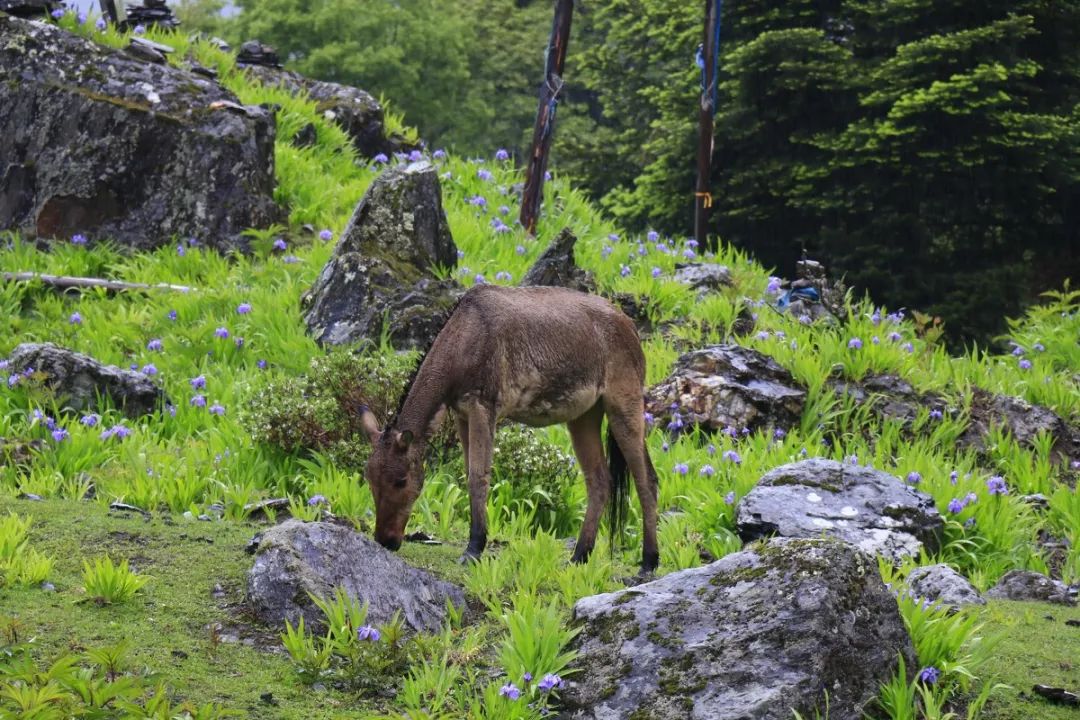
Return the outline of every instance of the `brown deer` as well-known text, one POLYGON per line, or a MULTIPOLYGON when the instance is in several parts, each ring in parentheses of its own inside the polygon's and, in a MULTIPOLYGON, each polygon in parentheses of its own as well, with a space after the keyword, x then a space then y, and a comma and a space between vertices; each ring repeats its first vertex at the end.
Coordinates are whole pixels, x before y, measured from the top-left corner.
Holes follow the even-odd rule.
POLYGON ((657 478, 644 442, 643 388, 646 362, 635 327, 625 314, 600 297, 558 287, 509 288, 480 284, 464 294, 420 363, 396 414, 381 431, 373 414, 365 408, 361 420, 374 448, 365 470, 376 508, 375 540, 392 551, 400 548, 411 509, 423 487, 423 459, 427 443, 448 408, 454 413, 467 469, 471 511, 470 539, 462 560, 478 559, 487 542, 487 503, 496 424, 504 418, 534 426, 566 423, 587 485, 588 505, 572 561, 585 562, 594 546, 601 514, 607 504, 613 543, 620 533, 628 509, 628 470, 634 477, 643 517, 642 571, 651 571, 657 567, 657 478), (601 440, 601 422, 608 417, 607 462, 601 440))

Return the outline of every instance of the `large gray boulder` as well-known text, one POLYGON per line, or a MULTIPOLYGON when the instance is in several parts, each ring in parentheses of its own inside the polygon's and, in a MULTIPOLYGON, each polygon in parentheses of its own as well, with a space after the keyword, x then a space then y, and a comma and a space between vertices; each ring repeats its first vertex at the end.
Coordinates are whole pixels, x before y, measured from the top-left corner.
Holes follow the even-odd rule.
POLYGON ((235 96, 210 79, 164 64, 155 64, 96 44, 49 24, 0 15, 0 198, 0 229, 18 230, 29 236, 66 239, 80 233, 93 241, 107 238, 134 249, 149 249, 191 236, 221 251, 246 246, 242 230, 267 226, 283 217, 273 200, 275 123, 272 114, 257 106, 242 107, 235 96))
POLYGON ((897 657, 902 654, 909 669, 915 667, 913 648, 894 599, 881 580, 873 557, 846 543, 826 539, 803 540, 776 539, 699 568, 673 573, 653 582, 622 591, 581 599, 573 611, 581 632, 573 645, 581 653, 576 664, 588 670, 576 675, 563 695, 564 717, 570 720, 611 720, 642 717, 654 720, 791 720, 794 710, 809 718, 825 714, 827 692, 830 719, 859 720, 897 669, 897 657))
POLYGON ((23 343, 14 349, 8 359, 10 373, 21 373, 31 369, 54 394, 60 406, 76 412, 98 409, 99 399, 105 398, 131 418, 151 413, 168 401, 167 395, 146 374, 101 363, 89 356, 49 343, 23 343))
POLYGON ((294 624, 303 616, 306 626, 319 632, 325 628, 322 614, 308 595, 331 598, 336 588, 342 588, 350 597, 368 605, 368 623, 384 624, 399 610, 406 625, 416 630, 437 631, 444 623, 447 599, 459 608, 465 605, 464 592, 458 587, 410 566, 369 538, 341 525, 324 522, 306 523, 292 518, 264 533, 256 551, 255 563, 248 575, 248 603, 256 618, 274 627, 281 627, 286 620, 294 624))
POLYGON ((945 563, 914 568, 908 575, 906 581, 911 594, 916 597, 956 610, 969 605, 986 605, 985 601, 974 586, 962 575, 945 563))
POLYGON ((343 129, 360 155, 371 159, 380 153, 388 155, 409 148, 402 138, 389 136, 386 131, 383 107, 371 94, 361 89, 336 83, 311 79, 294 72, 261 65, 248 65, 245 71, 267 85, 280 87, 295 95, 305 95, 315 102, 317 111, 343 129))
POLYGON ((866 551, 894 559, 917 555, 925 547, 930 553, 938 549, 944 522, 936 508, 932 497, 915 489, 889 473, 871 468, 824 459, 811 459, 778 467, 764 475, 754 489, 741 499, 736 509, 736 519, 739 535, 747 541, 775 535, 784 537, 809 538, 827 535, 847 541, 866 551))
POLYGON ((694 425, 710 431, 717 431, 728 427, 754 430, 771 427, 787 429, 799 423, 806 400, 806 392, 786 369, 767 356, 754 350, 731 344, 721 344, 686 353, 678 359, 671 376, 646 391, 646 408, 665 428, 678 415, 677 421, 687 429, 694 425))
POLYGON ((730 270, 725 266, 714 263, 690 263, 677 265, 674 275, 674 279, 689 286, 692 290, 697 290, 699 297, 718 290, 724 287, 731 287, 733 283, 730 270))
POLYGON ((428 347, 463 291, 454 280, 437 280, 430 270, 436 264, 449 268, 456 266, 457 253, 442 206, 439 180, 434 166, 425 161, 389 169, 377 178, 359 203, 332 256, 312 288, 301 301, 308 330, 321 344, 337 345, 379 341, 385 331, 397 349, 428 347))
POLYGON ((1071 605, 1077 605, 1077 588, 1068 586, 1061 582, 1050 578, 1038 572, 1023 570, 1011 570, 1001 577, 997 584, 985 593, 986 598, 1022 601, 1035 601, 1071 605))

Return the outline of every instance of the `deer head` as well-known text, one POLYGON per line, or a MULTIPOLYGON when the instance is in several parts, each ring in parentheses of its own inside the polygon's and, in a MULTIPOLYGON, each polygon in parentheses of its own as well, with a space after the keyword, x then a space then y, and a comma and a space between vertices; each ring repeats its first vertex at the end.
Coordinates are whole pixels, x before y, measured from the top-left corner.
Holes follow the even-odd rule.
POLYGON ((376 515, 375 540, 391 551, 397 551, 403 542, 405 529, 412 507, 420 493, 423 485, 423 439, 414 437, 413 431, 398 431, 392 428, 380 430, 374 414, 364 407, 361 418, 362 425, 372 445, 372 452, 368 460, 365 473, 374 500, 376 515))

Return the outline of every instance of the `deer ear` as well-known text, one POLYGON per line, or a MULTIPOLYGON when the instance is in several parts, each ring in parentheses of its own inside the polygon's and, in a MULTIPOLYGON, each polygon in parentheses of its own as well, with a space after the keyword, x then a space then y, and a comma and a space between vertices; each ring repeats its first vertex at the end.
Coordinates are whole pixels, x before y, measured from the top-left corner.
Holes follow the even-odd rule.
POLYGON ((381 431, 378 426, 378 423, 375 416, 367 406, 362 406, 360 411, 361 417, 361 425, 364 432, 368 438, 369 442, 374 445, 381 435, 381 431))
POLYGON ((413 434, 411 430, 405 430, 405 431, 397 433, 395 440, 395 445, 398 450, 404 451, 410 446, 413 440, 413 434))

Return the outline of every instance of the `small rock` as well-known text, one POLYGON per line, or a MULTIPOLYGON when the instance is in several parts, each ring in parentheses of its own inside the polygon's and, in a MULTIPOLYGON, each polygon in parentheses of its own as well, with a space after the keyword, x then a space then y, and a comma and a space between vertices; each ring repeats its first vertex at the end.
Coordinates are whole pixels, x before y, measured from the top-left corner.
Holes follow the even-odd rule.
POLYGON ((676 264, 675 280, 688 285, 702 294, 719 290, 724 287, 731 287, 733 283, 730 271, 726 266, 713 263, 676 264))
POLYGON ((988 598, 1022 601, 1037 601, 1069 605, 1077 605, 1077 590, 1037 572, 1024 570, 1011 570, 1004 575, 995 586, 989 589, 984 595, 988 598))
POLYGON ((101 363, 89 356, 49 343, 25 343, 17 346, 9 357, 11 372, 22 372, 30 368, 41 376, 43 384, 56 395, 57 404, 77 412, 98 409, 98 398, 105 397, 131 417, 137 417, 151 413, 170 401, 165 393, 146 374, 101 363))
POLYGON ((226 593, 223 587, 219 584, 215 584, 210 593, 212 597, 216 598, 220 598, 225 597, 226 593))
POLYGON ((594 292, 596 288, 592 275, 576 265, 574 250, 577 238, 569 228, 563 228, 549 246, 537 259, 525 274, 520 283, 523 286, 550 286, 563 287, 584 292, 594 292))
POLYGON ((875 469, 824 459, 810 459, 776 468, 762 477, 756 487, 740 500, 736 509, 736 520, 739 534, 746 542, 773 535, 808 538, 826 535, 845 540, 867 551, 895 560, 910 556, 917 557, 924 546, 930 553, 937 550, 944 524, 932 497, 915 489, 891 474, 875 469))
POLYGON ((201 521, 208 522, 213 520, 215 518, 213 518, 209 515, 205 514, 201 514, 198 516, 198 520, 201 521))
POLYGON ((963 576, 946 564, 917 567, 908 574, 907 583, 912 595, 956 610, 967 605, 986 605, 985 601, 974 586, 963 576))
POLYGON ((305 125, 293 136, 292 141, 293 146, 300 148, 312 147, 317 143, 317 134, 315 125, 312 122, 305 125))
POLYGON ((1021 496, 1020 500, 1029 505, 1038 512, 1044 512, 1048 511, 1050 507, 1049 500, 1046 496, 1040 493, 1021 496))
POLYGON ((20 493, 16 498, 26 500, 28 501, 39 502, 43 501, 43 497, 39 495, 31 493, 20 493))
POLYGON ((757 351, 736 345, 725 344, 712 346, 686 353, 678 359, 670 376, 646 391, 646 410, 654 416, 660 427, 667 428, 677 411, 684 432, 696 426, 713 433, 727 428, 755 430, 769 428, 787 429, 799 425, 806 398, 806 391, 798 385, 792 375, 771 358, 757 351))
POLYGON ((416 630, 433 631, 444 623, 447 601, 464 608, 465 596, 461 589, 410 566, 369 538, 343 526, 324 522, 307 523, 292 518, 264 533, 248 578, 248 603, 256 618, 278 629, 287 620, 295 625, 301 616, 312 632, 321 632, 325 620, 309 596, 332 597, 336 588, 341 588, 353 598, 368 606, 368 622, 375 624, 385 623, 398 611, 405 624, 416 630))
POLYGON ((41 583, 40 588, 45 591, 50 592, 55 592, 56 588, 54 584, 50 582, 46 581, 41 583))

